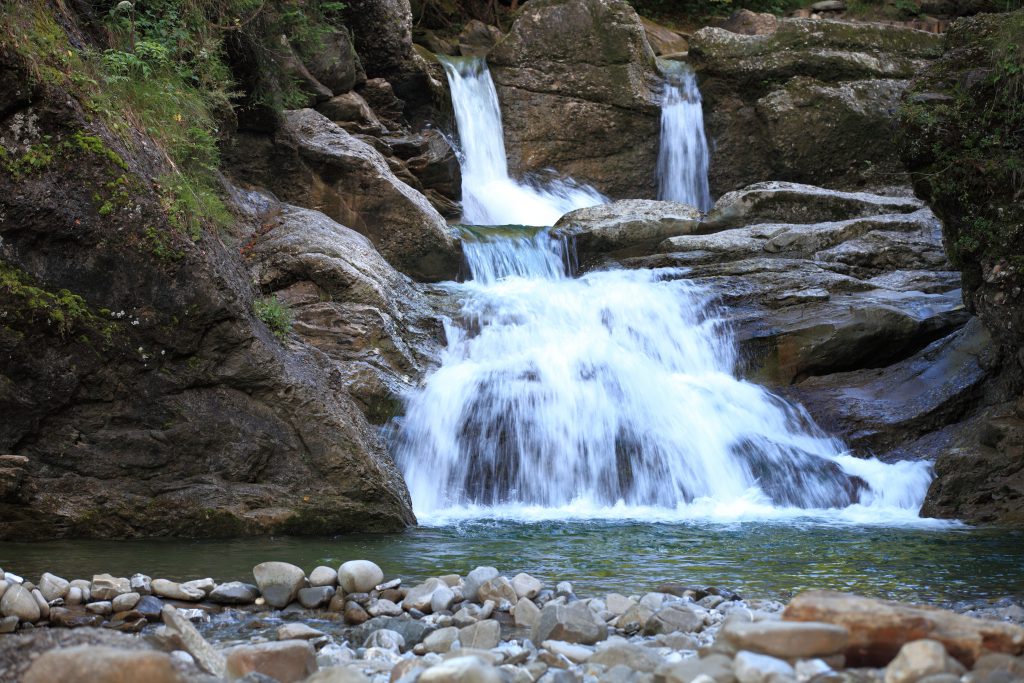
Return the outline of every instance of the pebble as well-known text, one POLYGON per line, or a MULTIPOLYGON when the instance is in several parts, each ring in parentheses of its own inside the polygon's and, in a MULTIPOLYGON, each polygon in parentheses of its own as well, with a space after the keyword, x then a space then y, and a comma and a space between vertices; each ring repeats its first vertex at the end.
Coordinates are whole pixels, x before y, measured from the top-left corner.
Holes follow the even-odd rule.
POLYGON ((460 629, 459 637, 462 647, 486 650, 496 647, 500 641, 500 625, 496 620, 486 619, 460 629))
POLYGON ((85 607, 86 610, 94 614, 105 616, 112 614, 113 610, 111 601, 97 601, 89 603, 85 607))
POLYGON ((333 587, 337 585, 338 579, 338 574, 336 570, 330 567, 324 566, 317 566, 309 575, 308 579, 311 587, 317 587, 328 586, 333 587))
POLYGON ((336 593, 336 589, 332 586, 320 586, 300 589, 298 593, 298 602, 304 607, 308 609, 315 609, 323 607, 329 604, 336 593))
POLYGON ((19 616, 6 616, 0 619, 0 634, 12 633, 16 630, 19 623, 19 616))
POLYGON ((285 607, 296 598, 299 590, 305 586, 305 574, 301 568, 289 563, 272 561, 259 564, 253 570, 254 579, 267 605, 279 609, 285 607))
POLYGON ((59 599, 65 598, 70 588, 70 582, 62 578, 49 573, 43 573, 37 587, 47 602, 59 599))
POLYGON ((427 635, 422 644, 424 651, 443 654, 451 650, 454 645, 459 639, 460 629, 453 627, 445 627, 437 630, 427 635))
POLYGON ((923 639, 910 642, 903 645, 896 657, 886 666, 884 679, 885 683, 914 683, 924 677, 936 674, 963 674, 965 670, 962 664, 950 657, 943 645, 935 640, 923 639))
POLYGON ((206 594, 202 589, 164 579, 154 579, 151 584, 151 589, 154 594, 159 597, 189 602, 193 602, 201 600, 205 598, 206 594))
POLYGON ((404 637, 398 632, 388 629, 379 629, 372 632, 364 642, 363 646, 367 648, 379 648, 398 652, 406 647, 406 642, 404 637))
POLYGON ((775 683, 780 680, 787 680, 795 678, 795 670, 788 662, 771 656, 745 651, 741 651, 736 656, 733 662, 733 672, 739 683, 775 683))
POLYGON ((489 600, 493 601, 497 605, 505 602, 510 605, 514 604, 518 601, 519 597, 509 580, 501 575, 482 582, 477 589, 477 601, 484 602, 489 600))
POLYGON ((450 659, 442 663, 427 669, 421 673, 418 679, 418 683, 503 683, 501 674, 498 669, 475 656, 464 656, 450 659))
POLYGON ((526 573, 519 573, 512 579, 511 584, 516 594, 517 598, 524 598, 535 599, 543 588, 543 583, 538 579, 526 573))
POLYGON ((152 594, 152 581, 151 577, 140 573, 136 573, 129 578, 129 582, 131 590, 142 595, 148 595, 152 594))
POLYGON ((0 601, 0 614, 6 617, 15 617, 22 622, 34 622, 40 619, 41 615, 40 606, 30 591, 20 584, 10 585, 0 601))
POLYGON ((463 593, 466 600, 473 602, 478 602, 478 592, 481 585, 485 582, 498 577, 500 575, 497 569, 493 567, 482 566, 474 569, 468 573, 463 583, 463 593))
POLYGON ((305 641, 295 640, 281 641, 239 646, 228 651, 225 658, 228 678, 233 679, 241 678, 252 672, 263 674, 283 683, 288 683, 301 681, 318 670, 315 653, 311 644, 305 641))
POLYGON ((608 632, 607 624, 597 618, 583 602, 577 602, 566 605, 548 603, 541 612, 540 619, 532 632, 531 639, 534 643, 540 643, 546 640, 561 640, 572 643, 592 644, 607 638, 608 632))
POLYGON ((384 576, 383 572, 377 564, 367 560, 354 560, 343 563, 338 570, 338 581, 345 593, 369 592, 383 582, 384 576))
POLYGON ((115 613, 134 609, 139 602, 141 598, 140 594, 135 592, 131 592, 125 594, 119 595, 112 600, 112 608, 115 613))
POLYGON ((93 576, 90 586, 90 594, 92 600, 108 601, 119 595, 131 592, 130 582, 127 578, 119 577, 114 577, 109 574, 101 574, 93 576))
POLYGON ((525 597, 518 601, 512 611, 515 625, 532 629, 540 622, 541 610, 529 599, 525 597))
POLYGON ((322 637, 326 635, 325 633, 309 626, 305 624, 296 622, 283 625, 277 629, 277 634, 278 640, 310 640, 322 637))

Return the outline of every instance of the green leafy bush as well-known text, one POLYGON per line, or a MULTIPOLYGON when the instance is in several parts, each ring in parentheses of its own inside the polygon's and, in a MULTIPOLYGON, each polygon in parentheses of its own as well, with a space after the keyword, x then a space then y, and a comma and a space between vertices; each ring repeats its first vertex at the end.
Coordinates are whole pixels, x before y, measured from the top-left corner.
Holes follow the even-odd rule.
POLYGON ((292 330, 292 314, 289 308, 275 297, 271 296, 262 298, 254 302, 254 312, 259 319, 264 322, 274 335, 280 339, 284 339, 292 330))

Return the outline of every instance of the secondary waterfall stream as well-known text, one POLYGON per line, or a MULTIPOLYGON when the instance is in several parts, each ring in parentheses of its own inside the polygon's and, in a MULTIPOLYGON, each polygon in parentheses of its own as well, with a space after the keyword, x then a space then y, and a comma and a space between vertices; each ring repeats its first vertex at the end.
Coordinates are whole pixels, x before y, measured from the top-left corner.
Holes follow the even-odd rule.
POLYGON ((691 68, 683 62, 660 60, 659 65, 665 75, 663 90, 659 155, 657 164, 658 198, 690 204, 704 211, 710 210, 712 203, 708 180, 709 153, 705 135, 700 91, 697 86, 696 77, 691 68))
MULTIPOLYGON (((631 517, 647 519, 785 517, 812 513, 861 521, 915 520, 931 476, 927 463, 887 463, 850 456, 842 443, 822 432, 805 412, 755 384, 735 378, 735 343, 716 313, 713 294, 686 281, 679 270, 606 270, 573 278, 571 245, 542 228, 505 227, 466 228, 463 243, 473 280, 447 285, 460 301, 461 312, 446 324, 448 343, 438 367, 408 399, 406 414, 397 424, 393 445, 421 521, 483 516, 530 518, 631 517)), ((470 81, 491 83, 479 62, 471 69, 447 62, 464 154, 463 178, 468 190, 466 216, 490 220, 513 213, 523 190, 529 195, 529 210, 549 224, 583 195, 527 189, 508 178, 501 145, 500 118, 492 112, 494 87, 470 87, 470 81), (491 175, 476 178, 481 167, 491 175)))

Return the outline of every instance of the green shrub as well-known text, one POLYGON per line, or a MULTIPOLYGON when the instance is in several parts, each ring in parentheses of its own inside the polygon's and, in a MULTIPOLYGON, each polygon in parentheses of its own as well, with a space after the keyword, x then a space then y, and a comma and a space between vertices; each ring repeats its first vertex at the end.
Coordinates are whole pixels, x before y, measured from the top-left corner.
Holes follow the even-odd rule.
POLYGON ((292 314, 289 308, 275 297, 271 296, 262 298, 254 302, 254 312, 259 319, 264 322, 274 335, 280 339, 284 339, 292 331, 292 314))

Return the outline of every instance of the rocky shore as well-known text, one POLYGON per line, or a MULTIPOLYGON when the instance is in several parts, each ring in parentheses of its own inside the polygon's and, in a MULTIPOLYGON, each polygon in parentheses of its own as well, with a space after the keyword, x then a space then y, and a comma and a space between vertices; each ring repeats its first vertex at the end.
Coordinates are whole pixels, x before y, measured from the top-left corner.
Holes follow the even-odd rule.
POLYGON ((0 574, 0 681, 164 682, 241 680, 256 683, 389 681, 492 683, 756 683, 874 681, 889 683, 992 683, 1024 680, 1024 607, 1009 600, 963 613, 826 591, 806 591, 785 604, 769 599, 747 599, 727 589, 667 583, 634 595, 577 596, 567 580, 552 586, 524 572, 508 578, 492 567, 478 567, 464 576, 446 574, 409 586, 368 560, 353 560, 336 567, 319 566, 309 572, 286 562, 264 562, 253 568, 253 583, 205 578, 181 583, 142 575, 69 580, 45 572, 35 584, 10 572, 0 574))

